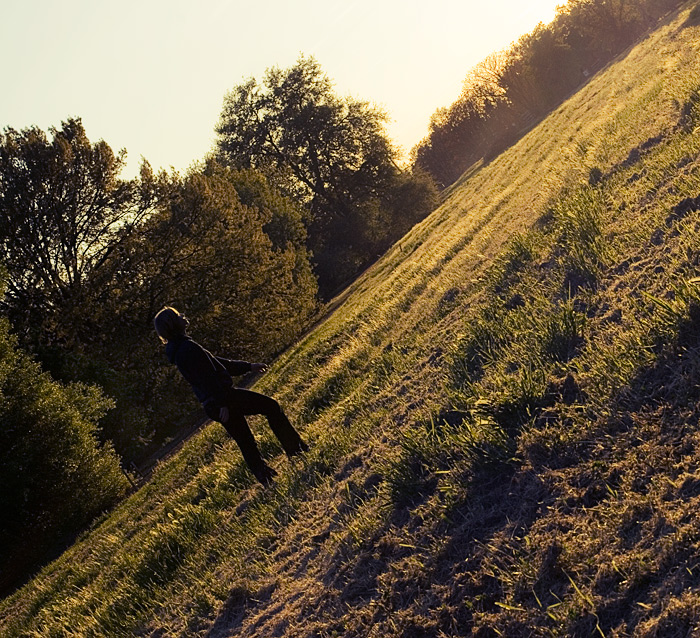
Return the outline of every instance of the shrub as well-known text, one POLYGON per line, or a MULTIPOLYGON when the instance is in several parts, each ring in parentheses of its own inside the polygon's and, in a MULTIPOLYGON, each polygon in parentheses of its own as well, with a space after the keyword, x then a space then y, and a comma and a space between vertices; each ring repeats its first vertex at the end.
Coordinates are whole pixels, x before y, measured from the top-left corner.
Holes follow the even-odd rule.
POLYGON ((113 404, 98 389, 80 384, 63 385, 56 382, 25 354, 16 349, 7 320, 0 319, 0 479, 2 486, 0 507, 3 523, 0 529, 0 591, 10 587, 72 533, 119 499, 127 491, 128 483, 120 468, 118 459, 110 445, 99 446, 96 436, 97 422, 113 404))

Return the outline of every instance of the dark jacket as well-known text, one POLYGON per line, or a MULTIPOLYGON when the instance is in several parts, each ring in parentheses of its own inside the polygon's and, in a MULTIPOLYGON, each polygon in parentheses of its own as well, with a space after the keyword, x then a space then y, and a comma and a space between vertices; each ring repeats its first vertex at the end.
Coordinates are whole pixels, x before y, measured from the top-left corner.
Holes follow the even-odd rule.
POLYGON ((198 399, 205 408, 218 410, 226 404, 225 396, 227 392, 233 385, 232 375, 237 377, 251 371, 251 363, 243 361, 231 360, 215 356, 187 336, 183 336, 169 341, 166 346, 166 354, 171 363, 176 364, 183 377, 190 383, 198 399))

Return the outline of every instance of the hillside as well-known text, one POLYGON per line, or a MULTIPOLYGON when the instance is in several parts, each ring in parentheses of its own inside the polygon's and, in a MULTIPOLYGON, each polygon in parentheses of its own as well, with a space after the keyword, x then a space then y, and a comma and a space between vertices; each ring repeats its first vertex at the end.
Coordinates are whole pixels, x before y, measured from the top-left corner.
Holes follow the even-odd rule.
POLYGON ((700 625, 700 286, 690 281, 700 273, 700 26, 688 16, 691 5, 613 63, 516 144, 490 163, 473 167, 449 192, 440 208, 418 225, 352 286, 330 316, 276 362, 256 387, 277 397, 314 446, 304 460, 290 466, 271 439, 264 439, 264 454, 274 457, 280 477, 273 489, 254 486, 235 447, 218 424, 207 427, 157 470, 151 482, 110 513, 26 586, 0 603, 0 632, 4 636, 247 636, 325 638, 336 636, 687 636, 700 625))

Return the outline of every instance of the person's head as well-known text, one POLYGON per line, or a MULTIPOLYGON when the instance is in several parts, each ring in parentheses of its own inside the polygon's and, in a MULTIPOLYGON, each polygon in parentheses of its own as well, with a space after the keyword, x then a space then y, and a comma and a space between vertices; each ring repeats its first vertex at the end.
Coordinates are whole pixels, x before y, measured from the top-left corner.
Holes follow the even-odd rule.
POLYGON ((165 307, 157 313, 154 319, 154 325, 156 332, 162 341, 166 343, 178 337, 185 335, 189 323, 185 316, 172 307, 165 307))

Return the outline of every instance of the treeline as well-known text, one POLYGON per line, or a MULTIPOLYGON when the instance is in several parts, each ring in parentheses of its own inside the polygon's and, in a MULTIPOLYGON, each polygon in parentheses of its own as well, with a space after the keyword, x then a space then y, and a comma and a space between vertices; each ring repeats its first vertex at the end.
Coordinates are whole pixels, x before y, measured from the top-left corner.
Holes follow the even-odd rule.
POLYGON ((683 0, 570 0, 558 9, 555 19, 548 25, 540 24, 530 33, 523 36, 507 50, 491 54, 467 74, 460 97, 450 107, 439 109, 431 118, 428 136, 412 150, 414 170, 426 170, 441 187, 450 186, 473 162, 496 155, 518 139, 524 130, 535 123, 564 100, 591 76, 658 23, 661 17, 683 4, 683 0))
POLYGON ((368 264, 436 205, 437 191, 430 177, 397 168, 397 154, 384 133, 385 114, 366 103, 338 97, 315 60, 302 57, 292 69, 271 69, 260 88, 253 80, 233 90, 225 101, 215 150, 186 174, 154 172, 145 160, 136 179, 121 179, 126 152, 115 153, 105 141, 90 142, 79 118, 71 118, 51 130, 6 128, 0 138, 0 240, 3 250, 3 289, 0 298, 0 480, 3 486, 0 534, 0 591, 7 587, 104 508, 116 502, 128 489, 128 472, 200 416, 195 400, 165 356, 151 324, 154 314, 166 304, 183 309, 194 323, 197 338, 236 358, 266 361, 295 341, 324 300, 368 264))

